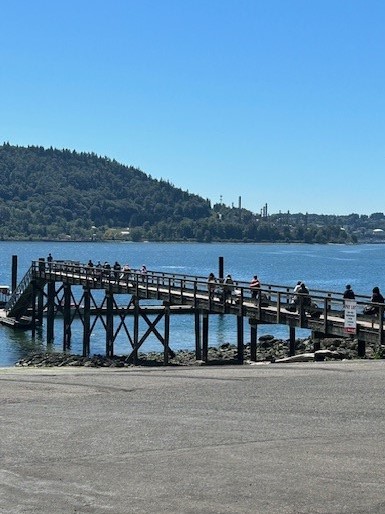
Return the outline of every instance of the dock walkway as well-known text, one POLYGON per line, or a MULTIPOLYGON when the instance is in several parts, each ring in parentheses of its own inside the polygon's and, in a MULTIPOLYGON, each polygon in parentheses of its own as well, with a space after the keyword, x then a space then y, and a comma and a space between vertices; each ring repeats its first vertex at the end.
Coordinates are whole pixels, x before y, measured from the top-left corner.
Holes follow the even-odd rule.
MULTIPOLYGON (((262 283, 257 300, 253 299, 248 283, 237 281, 228 295, 223 281, 217 281, 213 294, 209 293, 206 277, 148 271, 144 276, 139 269, 126 272, 93 268, 81 263, 46 262, 41 260, 34 262, 0 313, 0 322, 14 328, 34 329, 37 323, 42 323, 43 316, 47 316, 47 340, 53 337, 55 317, 59 314, 63 315, 65 328, 63 350, 68 347, 72 322, 75 317, 81 317, 84 327, 83 353, 89 353, 89 340, 94 324, 91 318, 100 319, 106 330, 106 350, 109 355, 113 350, 113 342, 117 333, 114 328, 113 316, 120 317, 119 330, 123 327, 126 331, 135 355, 146 337, 139 338, 137 326, 131 337, 125 323, 126 317, 134 315, 136 326, 140 318, 144 318, 148 326, 147 335, 151 332, 155 333, 165 349, 165 355, 171 352, 168 346, 169 316, 176 314, 195 314, 196 346, 207 346, 208 330, 208 316, 217 314, 232 315, 237 318, 238 347, 240 352, 244 341, 243 320, 249 320, 251 344, 255 347, 258 324, 279 324, 288 326, 291 345, 295 340, 295 327, 310 329, 315 337, 347 337, 344 315, 344 301, 342 293, 328 291, 310 290, 311 306, 305 305, 305 297, 301 297, 297 310, 292 312, 293 293, 290 287, 262 283), (167 321, 164 336, 156 328, 157 322, 164 317, 167 321), (141 300, 156 300, 156 305, 139 304, 141 300), (97 300, 95 293, 98 289, 103 292, 103 300, 97 300), (121 306, 117 298, 128 298, 127 303, 121 306), (73 290, 81 289, 81 297, 75 297, 73 290), (156 321, 149 319, 153 314, 157 316, 156 321)), ((360 345, 359 351, 364 354, 366 343, 381 345, 385 343, 383 325, 384 304, 377 304, 379 315, 370 317, 363 313, 364 307, 370 303, 368 296, 356 296, 357 318, 355 333, 360 345)))

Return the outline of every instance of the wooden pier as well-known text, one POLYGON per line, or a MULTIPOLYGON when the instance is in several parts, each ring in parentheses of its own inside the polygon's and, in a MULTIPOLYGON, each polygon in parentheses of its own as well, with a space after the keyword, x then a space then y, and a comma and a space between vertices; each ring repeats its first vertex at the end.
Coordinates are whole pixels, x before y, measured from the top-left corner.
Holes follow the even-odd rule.
MULTIPOLYGON (((343 313, 344 305, 343 293, 315 290, 309 290, 313 307, 307 307, 301 297, 298 309, 294 312, 290 309, 293 296, 292 288, 285 286, 262 284, 257 301, 253 299, 248 283, 235 281, 233 290, 226 294, 223 279, 216 283, 214 295, 209 295, 206 277, 148 271, 144 276, 139 269, 128 272, 100 269, 76 262, 45 261, 41 259, 33 262, 21 282, 14 288, 11 296, 5 306, 0 312, 0 323, 16 328, 29 329, 35 335, 36 327, 46 322, 46 343, 54 342, 55 323, 63 323, 63 351, 69 351, 71 344, 71 326, 74 319, 80 319, 83 326, 82 350, 85 357, 91 353, 90 341, 95 325, 99 321, 104 326, 106 355, 114 356, 114 342, 120 331, 126 334, 130 349, 129 358, 133 363, 137 362, 139 349, 150 334, 154 334, 163 347, 165 365, 174 354, 169 345, 170 317, 176 315, 191 315, 195 317, 195 353, 197 359, 208 361, 209 319, 211 315, 232 315, 236 321, 238 362, 242 364, 244 357, 244 319, 249 321, 251 360, 256 360, 258 325, 277 324, 288 326, 289 354, 295 355, 295 328, 307 328, 320 341, 325 337, 347 337, 343 313), (140 300, 156 300, 156 305, 142 305, 140 300), (145 333, 140 338, 139 323, 145 324, 145 333), (74 288, 82 290, 80 296, 74 294, 74 288), (134 322, 131 330, 127 323, 129 318, 134 322), (163 319, 163 331, 157 328, 163 319), (127 303, 122 305, 122 298, 128 298, 127 303)), ((358 340, 358 355, 364 356, 367 342, 379 346, 384 344, 383 316, 384 304, 378 304, 379 315, 367 316, 363 314, 363 307, 370 304, 369 297, 356 296, 357 308, 357 322, 354 335, 358 340)), ((223 277, 223 262, 220 258, 220 273, 223 277)))

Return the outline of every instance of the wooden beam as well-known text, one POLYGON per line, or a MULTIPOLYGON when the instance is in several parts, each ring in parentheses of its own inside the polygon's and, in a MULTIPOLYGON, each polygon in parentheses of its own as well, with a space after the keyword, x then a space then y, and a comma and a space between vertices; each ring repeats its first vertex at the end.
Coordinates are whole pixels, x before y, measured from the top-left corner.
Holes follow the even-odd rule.
POLYGON ((169 354, 170 350, 169 346, 169 342, 170 320, 170 309, 169 305, 165 305, 164 335, 164 365, 167 365, 169 362, 169 354))
POLYGON ((238 362, 239 364, 243 364, 244 360, 244 319, 242 315, 238 315, 237 318, 237 356, 238 362))
POLYGON ((289 326, 289 356, 294 356, 295 354, 295 347, 296 333, 295 326, 289 326))
POLYGON ((71 343, 71 285, 66 283, 64 286, 64 299, 63 322, 63 350, 64 352, 70 349, 71 343))
POLYGON ((203 310, 202 321, 202 360, 207 363, 208 361, 208 349, 209 327, 209 313, 206 309, 204 312, 203 310))
POLYGON ((49 281, 47 285, 47 344, 49 345, 54 342, 54 327, 55 305, 54 303, 55 299, 55 281, 49 281))
POLYGON ((252 322, 254 323, 250 323, 250 360, 254 362, 258 361, 257 360, 257 339, 258 323, 256 322, 252 322))
POLYGON ((194 314, 195 320, 195 356, 196 360, 201 360, 202 356, 201 340, 200 323, 200 313, 198 309, 196 309, 194 314))
POLYGON ((114 298, 113 297, 112 287, 105 291, 107 309, 106 316, 106 357, 113 357, 114 349, 113 319, 114 315, 113 302, 114 298))
POLYGON ((83 294, 84 313, 83 316, 84 321, 83 322, 83 356, 85 357, 89 356, 90 352, 90 337, 91 333, 90 328, 90 290, 88 287, 84 287, 83 294))

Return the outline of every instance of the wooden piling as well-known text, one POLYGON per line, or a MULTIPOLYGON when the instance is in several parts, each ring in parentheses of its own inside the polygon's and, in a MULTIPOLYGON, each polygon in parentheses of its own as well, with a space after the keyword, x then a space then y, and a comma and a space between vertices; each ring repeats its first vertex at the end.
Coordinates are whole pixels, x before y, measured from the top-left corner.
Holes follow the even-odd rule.
POLYGON ((83 356, 85 357, 89 356, 90 352, 90 289, 87 287, 83 287, 83 302, 84 306, 83 323, 83 356))
POLYGON ((54 303, 55 299, 55 281, 49 281, 47 285, 47 344, 53 344, 54 340, 54 321, 55 313, 54 309, 55 307, 54 303))
POLYGON ((39 286, 38 288, 37 295, 37 313, 36 315, 39 326, 42 326, 43 322, 44 308, 44 292, 43 288, 39 286))
POLYGON ((294 356, 295 354, 295 349, 296 335, 296 331, 294 326, 289 326, 289 356, 294 356))
POLYGON ((221 280, 225 279, 224 278, 224 259, 223 257, 219 257, 218 270, 218 278, 221 280))
POLYGON ((37 291, 36 280, 32 280, 32 298, 31 305, 32 309, 31 314, 31 324, 32 338, 34 338, 36 333, 36 305, 37 291))
POLYGON ((114 307, 113 303, 114 301, 113 294, 111 286, 105 291, 107 311, 106 314, 106 357, 113 357, 114 350, 113 323, 114 311, 114 307))
POLYGON ((194 315, 195 321, 195 356, 196 360, 201 360, 202 356, 201 339, 200 312, 196 308, 194 315))
POLYGON ((209 323, 209 312, 205 310, 202 315, 202 360, 207 363, 208 361, 208 345, 209 323))
POLYGON ((64 289, 64 299, 63 322, 63 350, 64 352, 70 349, 71 343, 71 285, 65 283, 63 287, 64 289))
POLYGON ((11 291, 14 292, 17 286, 17 275, 18 257, 15 255, 13 255, 12 258, 12 266, 11 273, 12 271, 11 280, 11 291))
POLYGON ((366 344, 364 340, 358 339, 357 344, 357 353, 358 357, 365 357, 366 351, 366 344))
POLYGON ((139 334, 139 299, 137 296, 133 297, 134 309, 134 316, 133 339, 133 345, 132 360, 134 365, 138 365, 138 356, 139 334))
POLYGON ((242 315, 238 315, 237 318, 237 359, 239 364, 243 364, 244 360, 244 320, 242 315))
POLYGON ((170 320, 170 308, 169 304, 165 304, 164 325, 164 365, 167 365, 169 362, 169 354, 170 350, 169 345, 170 320))
POLYGON ((256 321, 252 320, 253 322, 250 321, 250 360, 254 362, 258 361, 257 360, 257 336, 258 324, 256 321))

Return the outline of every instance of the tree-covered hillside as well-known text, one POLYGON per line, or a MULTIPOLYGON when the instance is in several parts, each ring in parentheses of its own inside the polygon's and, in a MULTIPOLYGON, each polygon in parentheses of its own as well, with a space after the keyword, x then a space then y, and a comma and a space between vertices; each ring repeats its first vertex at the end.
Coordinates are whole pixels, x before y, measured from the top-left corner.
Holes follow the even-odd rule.
POLYGON ((155 180, 140 170, 120 164, 114 160, 91 153, 80 153, 68 150, 46 149, 34 146, 26 147, 13 146, 5 142, 0 148, 0 239, 21 239, 94 240, 113 239, 165 241, 199 241, 266 242, 349 243, 359 241, 375 241, 385 242, 385 218, 383 212, 366 215, 351 214, 344 216, 282 213, 267 215, 267 210, 262 214, 256 214, 244 209, 230 207, 220 203, 211 207, 210 201, 175 187, 165 180, 155 180))
POLYGON ((107 229, 131 228, 156 225, 160 222, 179 222, 183 220, 195 221, 210 216, 210 203, 200 197, 181 190, 162 180, 155 180, 139 170, 132 167, 123 166, 114 160, 87 153, 79 153, 67 150, 45 149, 41 147, 18 147, 5 144, 0 147, 0 203, 1 233, 2 238, 26 237, 37 238, 89 238, 91 233, 96 233, 97 237, 104 237, 107 229))

